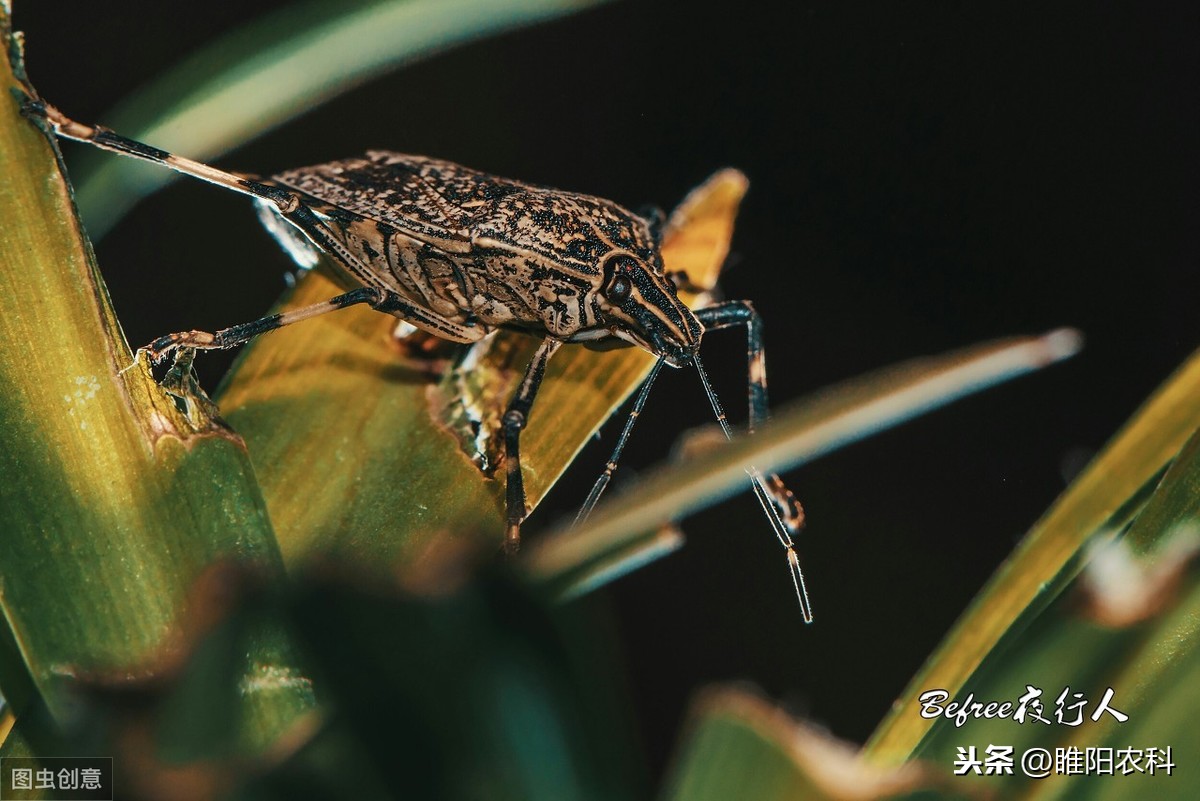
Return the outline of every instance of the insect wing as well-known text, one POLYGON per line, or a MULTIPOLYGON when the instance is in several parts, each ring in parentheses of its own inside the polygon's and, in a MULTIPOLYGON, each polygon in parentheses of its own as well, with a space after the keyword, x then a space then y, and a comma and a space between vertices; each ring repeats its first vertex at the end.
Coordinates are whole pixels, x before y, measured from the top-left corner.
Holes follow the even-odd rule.
POLYGON ((295 169, 273 176, 274 181, 302 192, 320 202, 312 204, 318 211, 333 216, 346 213, 393 229, 450 253, 464 253, 471 249, 471 230, 478 218, 488 213, 496 198, 512 191, 520 191, 521 186, 449 162, 387 151, 369 151, 366 156, 295 169))

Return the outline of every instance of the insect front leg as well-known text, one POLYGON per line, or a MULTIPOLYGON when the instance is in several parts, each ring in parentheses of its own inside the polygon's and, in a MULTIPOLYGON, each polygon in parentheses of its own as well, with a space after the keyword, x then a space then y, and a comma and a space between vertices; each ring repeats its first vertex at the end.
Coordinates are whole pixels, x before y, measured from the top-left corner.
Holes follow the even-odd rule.
POLYGON ((506 505, 507 521, 504 545, 506 552, 512 554, 520 548, 520 527, 527 515, 525 494, 519 452, 520 433, 527 424, 533 402, 544 376, 546 366, 550 358, 561 347, 562 341, 547 337, 542 342, 528 366, 520 385, 509 403, 503 418, 503 430, 505 446, 506 486, 506 505))
MULTIPOLYGON (((752 433, 769 419, 769 408, 762 320, 751 303, 744 300, 731 300, 700 309, 695 312, 697 318, 707 331, 736 326, 746 326, 747 341, 749 421, 748 428, 752 433)), ((789 529, 794 533, 803 527, 805 518, 803 506, 777 475, 771 474, 763 477, 766 487, 789 529)))
MULTIPOLYGON (((799 502, 776 475, 764 476, 752 466, 748 470, 756 497, 772 523, 776 536, 785 550, 791 578, 804 620, 810 624, 813 620, 813 613, 793 536, 804 523, 804 511, 799 502)), ((745 325, 747 330, 748 388, 751 432, 768 419, 767 384, 761 319, 749 301, 728 301, 697 311, 696 316, 707 331, 737 325, 745 325)), ((731 436, 730 428, 698 357, 695 363, 713 409, 726 436, 731 436)))
POLYGON ((587 519, 610 482, 618 466, 619 461, 633 428, 643 409, 651 388, 665 361, 661 357, 655 363, 648 376, 644 380, 611 455, 603 471, 596 481, 577 514, 573 525, 579 526, 587 519))

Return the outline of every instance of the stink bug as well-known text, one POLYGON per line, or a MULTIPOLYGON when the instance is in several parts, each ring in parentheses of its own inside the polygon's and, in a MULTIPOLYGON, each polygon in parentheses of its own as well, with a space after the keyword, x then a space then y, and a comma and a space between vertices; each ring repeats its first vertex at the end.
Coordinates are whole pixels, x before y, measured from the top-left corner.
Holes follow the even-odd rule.
MULTIPOLYGON (((646 219, 608 200, 501 178, 437 159, 373 150, 364 156, 292 170, 265 179, 227 172, 70 119, 45 102, 29 99, 24 113, 47 122, 58 135, 154 163, 252 197, 265 226, 302 267, 312 267, 322 252, 331 256, 348 291, 327 301, 213 332, 192 330, 159 337, 145 348, 156 362, 180 351, 232 348, 264 332, 363 302, 439 338, 471 344, 500 329, 516 329, 543 338, 502 418, 506 479, 506 550, 516 551, 527 510, 520 459, 520 439, 549 360, 564 343, 612 343, 638 346, 659 357, 640 392, 610 459, 579 514, 584 519, 608 484, 636 418, 662 365, 696 368, 719 424, 727 437, 732 433, 697 353, 705 331, 745 325, 748 339, 750 430, 767 419, 767 393, 760 318, 748 301, 727 301, 693 311, 682 303, 662 263, 658 219, 646 219)), ((803 511, 778 478, 750 470, 752 487, 786 553, 794 587, 806 622, 812 615, 792 536, 803 522, 803 511)))

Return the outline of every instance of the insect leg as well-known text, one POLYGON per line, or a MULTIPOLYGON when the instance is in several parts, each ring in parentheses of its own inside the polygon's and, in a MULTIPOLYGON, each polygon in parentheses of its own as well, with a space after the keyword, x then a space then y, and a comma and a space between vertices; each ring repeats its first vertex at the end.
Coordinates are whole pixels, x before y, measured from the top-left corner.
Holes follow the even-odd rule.
POLYGON ((358 303, 368 303, 378 310, 400 317, 429 332, 452 341, 466 343, 477 341, 491 331, 487 326, 465 326, 410 303, 394 293, 377 286, 377 274, 335 236, 297 193, 268 181, 259 181, 179 156, 122 136, 100 126, 89 126, 70 119, 52 106, 36 99, 26 98, 22 110, 26 115, 43 119, 62 137, 93 144, 98 147, 162 165, 207 182, 274 204, 280 216, 300 230, 319 248, 343 265, 366 288, 346 294, 327 302, 280 315, 272 316, 214 333, 195 331, 169 335, 154 342, 149 349, 159 357, 175 347, 185 346, 205 349, 231 347, 260 333, 322 313, 358 303))
POLYGON ((273 202, 283 211, 293 210, 300 201, 294 193, 285 189, 232 173, 174 154, 117 134, 101 126, 91 126, 72 120, 54 107, 38 99, 27 99, 23 106, 23 114, 43 118, 60 137, 91 144, 97 147, 147 161, 160 164, 176 171, 237 192, 273 202))
MULTIPOLYGON (((768 419, 767 381, 761 319, 749 301, 727 301, 697 311, 696 316, 707 331, 743 324, 747 328, 748 389, 750 412, 749 431, 753 431, 768 419)), ((792 537, 804 524, 804 511, 799 502, 776 475, 765 476, 752 466, 748 469, 755 495, 767 516, 781 545, 785 548, 791 578, 804 621, 811 624, 813 615, 804 577, 792 537)), ((697 355, 695 363, 711 405, 725 436, 729 439, 732 433, 720 403, 697 355)))
POLYGON ((522 429, 526 426, 531 407, 545 373, 546 364, 563 342, 548 337, 542 342, 528 366, 520 385, 509 403, 503 418, 505 449, 507 522, 504 546, 506 552, 513 553, 519 549, 521 524, 527 515, 523 478, 519 454, 519 440, 522 429))
MULTIPOLYGON (((696 317, 708 331, 740 325, 746 326, 747 344, 749 417, 748 430, 753 432, 769 419, 769 410, 762 320, 749 301, 733 300, 696 310, 696 317)), ((794 533, 804 526, 804 511, 799 501, 776 474, 770 474, 763 479, 788 528, 794 533)))
POLYGON ((723 302, 697 310, 694 314, 707 331, 741 325, 746 327, 747 333, 749 382, 750 430, 754 430, 769 417, 765 364, 761 318, 749 301, 735 300, 723 302))
POLYGON ((285 312, 271 315, 213 332, 195 330, 170 334, 157 338, 145 348, 156 362, 161 361, 174 350, 184 348, 205 350, 235 347, 261 334, 323 314, 365 302, 375 309, 420 322, 427 315, 396 295, 373 287, 360 287, 326 301, 285 312))
POLYGON ((635 423, 645 404, 652 386, 665 360, 659 358, 641 387, 612 453, 602 473, 593 486, 577 515, 573 525, 578 526, 586 520, 609 483, 618 465, 618 462, 635 423))

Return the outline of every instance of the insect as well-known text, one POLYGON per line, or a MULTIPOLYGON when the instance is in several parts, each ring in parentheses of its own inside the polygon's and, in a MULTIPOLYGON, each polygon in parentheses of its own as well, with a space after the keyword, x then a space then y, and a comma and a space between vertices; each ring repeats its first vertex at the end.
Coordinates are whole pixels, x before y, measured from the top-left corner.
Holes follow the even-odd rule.
MULTIPOLYGON (((639 216, 608 200, 500 178, 437 159, 373 150, 364 156, 292 170, 267 178, 231 173, 71 119, 44 101, 26 98, 24 113, 46 121, 58 135, 154 163, 252 197, 265 226, 302 267, 313 267, 322 251, 333 259, 346 292, 327 301, 212 332, 194 330, 161 336, 145 348, 157 363, 180 351, 231 348, 267 331, 352 305, 366 304, 445 340, 473 344, 498 329, 516 329, 543 338, 502 417, 506 480, 506 550, 516 551, 527 510, 520 460, 520 440, 549 360, 563 344, 613 342, 640 347, 659 357, 638 395, 605 469, 576 519, 585 519, 607 485, 661 365, 696 368, 725 437, 733 434, 700 360, 699 347, 705 331, 744 325, 748 340, 750 430, 767 420, 768 408, 761 319, 748 301, 727 301, 693 311, 679 300, 674 280, 665 273, 660 253, 660 220, 639 216)), ((780 480, 749 468, 752 487, 786 553, 791 577, 806 622, 813 618, 793 539, 803 520, 803 510, 780 480)))

